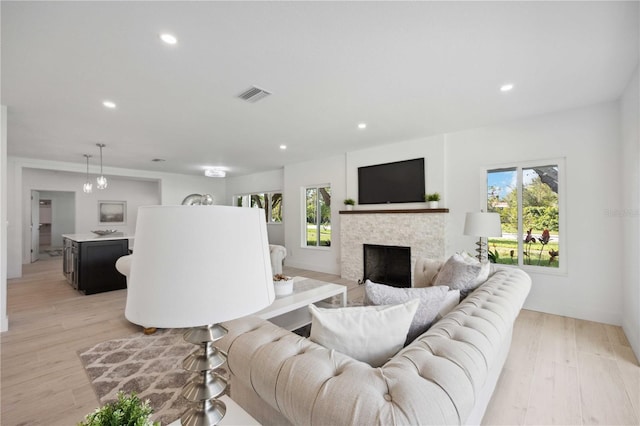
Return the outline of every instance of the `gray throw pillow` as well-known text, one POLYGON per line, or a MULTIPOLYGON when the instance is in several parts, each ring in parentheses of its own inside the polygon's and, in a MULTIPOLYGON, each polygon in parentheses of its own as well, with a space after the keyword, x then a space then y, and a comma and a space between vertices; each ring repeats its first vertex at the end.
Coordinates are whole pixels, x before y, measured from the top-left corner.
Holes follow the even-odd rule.
POLYGON ((438 273, 434 282, 435 286, 447 286, 451 289, 459 289, 463 298, 487 279, 489 273, 490 267, 488 263, 482 263, 474 259, 466 259, 461 255, 456 253, 447 260, 438 273))
POLYGON ((365 303, 371 305, 391 305, 403 303, 413 299, 419 299, 420 303, 410 327, 405 344, 409 343, 428 329, 436 317, 449 289, 447 286, 435 286, 423 288, 399 288, 372 282, 368 279, 365 283, 365 303))

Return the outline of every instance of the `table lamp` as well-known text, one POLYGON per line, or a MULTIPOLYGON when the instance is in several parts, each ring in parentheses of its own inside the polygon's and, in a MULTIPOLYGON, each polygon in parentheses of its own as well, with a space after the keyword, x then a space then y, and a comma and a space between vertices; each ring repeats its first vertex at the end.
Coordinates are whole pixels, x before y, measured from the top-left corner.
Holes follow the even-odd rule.
POLYGON ((128 283, 125 317, 130 321, 146 327, 173 328, 194 327, 185 333, 184 339, 201 347, 183 360, 183 368, 200 374, 184 386, 182 396, 193 403, 181 419, 182 426, 217 424, 224 416, 226 408, 223 402, 215 399, 224 394, 228 381, 215 370, 226 362, 226 355, 212 345, 226 334, 226 329, 218 323, 249 315, 271 304, 275 300, 264 210, 222 206, 182 205, 139 207, 135 235, 135 246, 128 283))
POLYGON ((484 239, 487 237, 502 237, 502 231, 499 213, 480 212, 470 212, 466 213, 464 231, 464 235, 474 236, 479 238, 479 241, 475 244, 479 247, 476 250, 478 254, 477 257, 479 261, 487 260, 487 244, 484 239))

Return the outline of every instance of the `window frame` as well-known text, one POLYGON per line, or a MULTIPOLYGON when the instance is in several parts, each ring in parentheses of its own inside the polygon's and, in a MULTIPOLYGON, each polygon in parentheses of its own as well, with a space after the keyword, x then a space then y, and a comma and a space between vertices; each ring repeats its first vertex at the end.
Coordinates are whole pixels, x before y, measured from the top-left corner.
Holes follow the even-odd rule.
POLYGON ((515 169, 517 178, 516 186, 518 207, 517 211, 518 217, 517 233, 521 237, 517 240, 519 253, 517 265, 499 264, 507 267, 517 267, 529 273, 554 275, 559 276, 567 276, 568 266, 568 260, 567 255, 569 247, 569 239, 566 224, 567 211, 566 206, 566 183, 565 179, 566 157, 508 162, 484 167, 481 172, 482 176, 482 190, 481 207, 482 211, 488 211, 488 172, 503 169, 515 169), (523 219, 523 170, 545 165, 556 165, 558 169, 558 226, 561 231, 559 235, 562 242, 558 248, 560 261, 557 268, 545 266, 531 265, 524 264, 524 257, 521 253, 525 250, 523 238, 524 232, 523 219))
MULTIPOLYGON (((331 189, 331 184, 326 183, 324 184, 306 185, 301 188, 301 219, 302 224, 301 241, 301 248, 315 250, 331 250, 332 245, 326 246, 320 245, 320 228, 322 224, 321 221, 319 188, 327 188, 331 189), (316 189, 317 193, 316 202, 316 206, 318 214, 316 216, 316 226, 317 238, 316 245, 307 245, 307 191, 310 189, 316 189)), ((330 225, 332 222, 331 205, 329 210, 330 218, 330 225)), ((331 243, 333 243, 333 228, 331 228, 331 243)))
POLYGON ((284 222, 284 211, 283 207, 284 201, 283 190, 275 190, 271 191, 260 191, 247 193, 237 194, 233 196, 233 206, 251 208, 251 199, 253 195, 261 196, 267 200, 265 207, 266 213, 266 223, 269 225, 282 225, 284 222), (273 194, 280 194, 281 198, 281 221, 273 221, 273 194), (238 200, 242 200, 242 206, 238 206, 238 200), (246 199, 248 205, 244 205, 246 199))

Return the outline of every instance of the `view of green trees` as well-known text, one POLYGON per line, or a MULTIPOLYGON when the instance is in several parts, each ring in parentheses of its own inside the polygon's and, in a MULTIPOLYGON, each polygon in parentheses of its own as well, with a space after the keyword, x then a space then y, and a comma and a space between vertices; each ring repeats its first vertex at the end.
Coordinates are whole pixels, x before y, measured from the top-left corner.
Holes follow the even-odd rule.
POLYGON ((522 169, 522 224, 521 249, 518 248, 518 194, 516 181, 517 169, 502 169, 488 172, 488 211, 500 213, 503 237, 489 239, 490 258, 499 263, 518 264, 519 251, 522 250, 523 264, 555 267, 559 267, 559 219, 557 177, 557 166, 545 166, 533 168, 522 169))
POLYGON ((265 210, 265 216, 267 223, 278 223, 282 222, 282 193, 254 193, 240 196, 237 196, 236 201, 236 205, 240 207, 244 206, 261 208, 265 210))
POLYGON ((315 187, 306 189, 306 246, 331 246, 331 187, 315 187), (318 233, 320 237, 318 240, 318 233))

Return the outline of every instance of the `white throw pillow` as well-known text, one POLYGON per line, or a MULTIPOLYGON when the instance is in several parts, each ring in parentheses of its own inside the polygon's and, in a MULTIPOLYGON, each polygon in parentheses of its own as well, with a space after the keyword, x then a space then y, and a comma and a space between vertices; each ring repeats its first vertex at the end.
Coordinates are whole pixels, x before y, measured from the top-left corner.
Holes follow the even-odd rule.
POLYGON ((365 285, 365 304, 372 305, 389 305, 403 303, 413 299, 420 299, 420 304, 412 321, 406 341, 406 345, 412 341, 427 330, 435 319, 449 290, 448 286, 437 286, 421 288, 400 288, 376 283, 366 280, 365 285))
POLYGON ((356 359, 367 363, 374 367, 379 367, 396 354, 403 346, 412 320, 420 303, 419 299, 415 299, 402 304, 386 306, 372 306, 333 308, 319 308, 312 304, 308 306, 312 319, 310 339, 315 342, 329 349, 333 349, 356 359))

